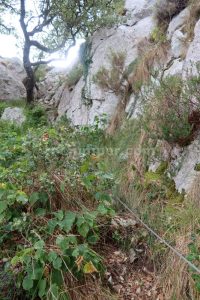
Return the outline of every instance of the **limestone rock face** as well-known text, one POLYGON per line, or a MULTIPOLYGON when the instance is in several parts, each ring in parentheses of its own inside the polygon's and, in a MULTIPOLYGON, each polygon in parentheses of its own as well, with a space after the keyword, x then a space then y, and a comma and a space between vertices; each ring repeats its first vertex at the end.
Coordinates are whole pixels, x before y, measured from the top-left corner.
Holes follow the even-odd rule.
POLYGON ((164 72, 164 76, 166 77, 167 76, 176 76, 174 75, 182 77, 183 67, 184 62, 180 59, 175 59, 169 68, 164 72))
POLYGON ((172 19, 172 20, 169 25, 167 32, 167 36, 168 40, 172 40, 171 39, 173 35, 176 30, 182 28, 182 27, 185 23, 187 19, 189 16, 189 8, 185 8, 185 9, 172 19))
POLYGON ((185 77, 193 75, 197 75, 197 71, 196 64, 200 62, 200 50, 199 52, 200 46, 200 20, 199 20, 196 25, 194 31, 194 40, 192 41, 188 50, 184 64, 184 68, 183 77, 185 77))
POLYGON ((121 25, 113 28, 106 29, 102 29, 96 32, 92 38, 91 45, 91 63, 89 67, 86 83, 82 77, 79 82, 73 87, 67 88, 66 79, 69 69, 62 72, 54 72, 53 70, 49 72, 39 86, 40 92, 38 97, 43 103, 57 107, 59 117, 65 114, 75 125, 92 124, 96 116, 100 116, 106 114, 109 120, 112 117, 118 104, 121 99, 112 91, 102 90, 94 81, 94 77, 101 67, 103 66, 108 69, 111 68, 109 58, 110 52, 124 52, 126 58, 125 65, 126 67, 135 60, 138 56, 137 46, 139 42, 145 38, 149 38, 152 31, 155 25, 152 15, 152 11, 154 0, 149 0, 139 1, 134 0, 130 1, 126 1, 127 15, 127 20, 131 16, 132 21, 135 16, 134 26, 130 25, 128 21, 121 25), (83 90, 87 91, 86 100, 82 98, 83 90))
POLYGON ((0 58, 0 100, 16 100, 21 99, 26 97, 26 91, 22 81, 25 77, 25 72, 21 63, 18 59, 6 59, 0 58))
POLYGON ((90 66, 87 80, 85 88, 88 92, 91 103, 89 107, 84 104, 80 96, 81 94, 79 89, 79 96, 78 91, 80 84, 75 89, 77 93, 74 93, 71 102, 70 109, 66 113, 73 123, 82 124, 82 120, 87 120, 88 124, 92 124, 96 116, 101 116, 102 114, 106 114, 109 120, 112 117, 120 99, 113 91, 106 91, 102 89, 95 83, 93 79, 99 69, 103 66, 108 69, 111 68, 109 60, 109 56, 113 50, 114 53, 120 52, 124 52, 126 57, 125 67, 126 67, 138 57, 137 46, 140 41, 146 37, 149 37, 154 26, 154 23, 152 17, 146 17, 138 22, 135 26, 131 27, 123 25, 117 28, 101 30, 94 35, 92 42, 92 47, 91 51, 92 57, 92 62, 90 66), (77 117, 79 114, 81 116, 80 123, 77 117), (83 112, 85 112, 86 116, 83 116, 83 112), (79 107, 80 112, 77 111, 79 107))
POLYGON ((125 7, 127 10, 127 19, 128 17, 127 23, 129 26, 133 26, 137 21, 148 16, 152 15, 153 10, 156 0, 126 0, 125 3, 125 7))
POLYGON ((186 193, 189 192, 193 184, 196 177, 199 173, 198 171, 195 171, 195 166, 200 163, 200 135, 192 144, 185 148, 181 155, 173 162, 174 167, 176 174, 174 178, 175 183, 178 191, 181 192, 184 190, 186 193))
POLYGON ((8 122, 16 123, 18 125, 22 125, 22 124, 26 119, 25 115, 24 114, 23 109, 22 109, 18 107, 9 107, 5 109, 2 115, 1 119, 5 121, 10 121, 8 122))

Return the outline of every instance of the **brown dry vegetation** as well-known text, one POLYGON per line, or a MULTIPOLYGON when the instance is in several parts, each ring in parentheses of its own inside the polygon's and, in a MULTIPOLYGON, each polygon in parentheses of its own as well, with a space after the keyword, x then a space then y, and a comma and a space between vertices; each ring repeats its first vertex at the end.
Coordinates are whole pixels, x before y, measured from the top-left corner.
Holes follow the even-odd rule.
POLYGON ((140 57, 137 64, 133 71, 129 76, 128 81, 129 83, 132 87, 133 91, 137 93, 140 90, 141 86, 148 82, 153 74, 153 67, 159 67, 163 66, 166 61, 168 56, 169 46, 168 42, 162 43, 154 43, 149 40, 145 39, 138 44, 138 52, 140 56, 140 57))
POLYGON ((191 0, 193 1, 190 1, 189 11, 189 15, 186 21, 183 30, 185 34, 186 32, 187 37, 186 38, 186 42, 188 45, 189 47, 189 43, 193 40, 194 36, 194 30, 196 23, 200 16, 200 2, 195 0, 191 0))

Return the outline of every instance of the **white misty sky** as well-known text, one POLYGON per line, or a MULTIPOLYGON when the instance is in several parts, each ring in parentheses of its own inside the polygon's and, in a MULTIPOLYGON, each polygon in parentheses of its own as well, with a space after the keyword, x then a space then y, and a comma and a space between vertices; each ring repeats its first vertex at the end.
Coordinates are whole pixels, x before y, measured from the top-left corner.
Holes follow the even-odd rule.
MULTIPOLYGON (((19 45, 19 39, 12 35, 8 35, 0 34, 0 56, 5 57, 17 57, 21 59, 22 59, 22 49, 19 45)), ((68 54, 67 58, 57 61, 51 63, 53 66, 63 68, 69 67, 76 62, 78 55, 79 48, 81 43, 85 42, 83 41, 85 40, 81 39, 77 41, 77 45, 75 47, 71 48, 68 54)), ((18 18, 17 18, 13 20, 14 16, 12 14, 12 16, 8 14, 3 17, 5 18, 7 22, 11 23, 15 28, 19 37, 22 36, 21 30, 18 18)), ((31 1, 32 2, 27 1, 28 7, 30 4, 30 8, 33 8, 33 2, 31 1)), ((54 53, 50 58, 59 58, 58 54, 54 53)))

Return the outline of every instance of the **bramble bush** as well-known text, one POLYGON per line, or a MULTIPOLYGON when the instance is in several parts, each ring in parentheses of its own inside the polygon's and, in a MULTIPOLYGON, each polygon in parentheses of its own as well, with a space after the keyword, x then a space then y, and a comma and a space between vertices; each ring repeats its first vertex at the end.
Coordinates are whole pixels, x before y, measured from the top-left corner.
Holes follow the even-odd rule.
POLYGON ((95 149, 103 145, 104 141, 103 129, 98 124, 102 122, 97 120, 97 124, 91 127, 73 128, 64 122, 60 122, 54 128, 39 122, 39 127, 34 121, 31 127, 18 128, 10 124, 0 123, 1 132, 0 161, 0 260, 6 261, 5 270, 12 273, 16 284, 15 288, 19 293, 23 290, 24 298, 35 299, 70 299, 73 294, 73 287, 85 282, 85 278, 91 274, 101 275, 105 270, 101 256, 94 250, 100 239, 102 227, 102 220, 109 220, 115 213, 112 207, 112 201, 110 190, 113 184, 113 175, 107 172, 104 162, 95 153, 95 149))

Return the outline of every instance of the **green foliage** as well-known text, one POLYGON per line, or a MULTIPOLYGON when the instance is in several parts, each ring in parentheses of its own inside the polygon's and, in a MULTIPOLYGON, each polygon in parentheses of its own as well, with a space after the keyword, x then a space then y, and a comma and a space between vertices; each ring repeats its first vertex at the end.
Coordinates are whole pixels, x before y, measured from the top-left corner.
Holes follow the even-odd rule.
POLYGON ((144 93, 144 114, 142 118, 142 126, 153 139, 163 139, 171 143, 178 143, 181 145, 186 145, 190 143, 193 137, 194 132, 197 130, 200 110, 199 94, 199 90, 198 86, 199 82, 199 76, 191 78, 190 80, 184 81, 176 76, 169 76, 160 81, 158 85, 152 85, 148 93, 144 93), (197 98, 197 102, 193 100, 197 98), (150 127, 152 130, 148 131, 150 127))
POLYGON ((195 166, 194 170, 196 171, 200 171, 200 163, 197 163, 195 166))
POLYGON ((28 126, 42 126, 47 125, 47 115, 44 108, 38 105, 37 105, 32 108, 31 108, 26 111, 26 115, 27 119, 26 124, 28 126))
MULTIPOLYGON (((189 250, 189 255, 188 253, 187 259, 193 263, 196 267, 199 267, 200 265, 200 259, 199 242, 199 232, 196 233, 191 235, 191 241, 188 246, 189 250)), ((200 275, 192 268, 190 268, 190 272, 192 273, 192 277, 195 283, 195 286, 198 293, 200 293, 200 275)))
POLYGON ((164 31, 160 30, 162 29, 158 27, 155 27, 151 34, 151 40, 156 43, 165 43, 167 40, 166 34, 162 32, 164 31))
POLYGON ((29 118, 34 120, 22 129, 1 122, 0 169, 0 258, 6 258, 7 262, 6 267, 15 277, 17 291, 20 292, 22 288, 29 299, 71 299, 70 288, 84 282, 84 277, 94 273, 103 274, 105 269, 102 259, 94 249, 101 237, 101 220, 105 218, 109 220, 114 214, 110 192, 114 182, 112 174, 108 172, 105 164, 96 152, 105 142, 102 126, 104 120, 96 119, 95 125, 90 127, 72 128, 64 120, 53 128, 43 125, 40 120, 43 115, 39 108, 29 112, 29 118))

